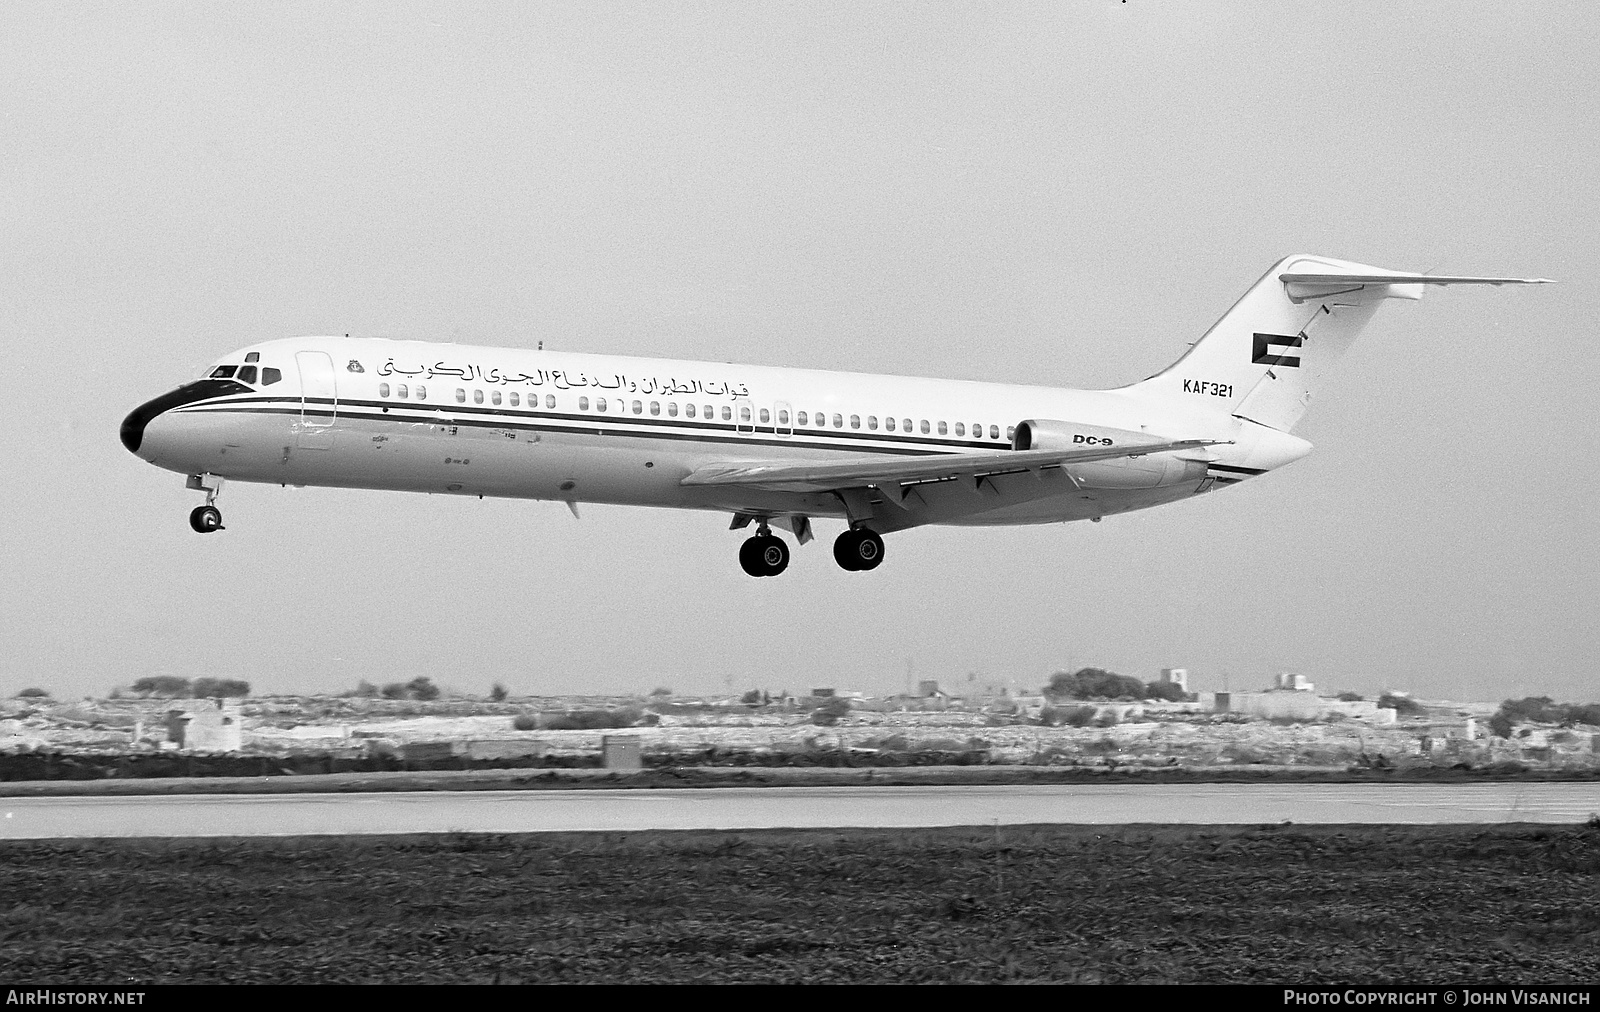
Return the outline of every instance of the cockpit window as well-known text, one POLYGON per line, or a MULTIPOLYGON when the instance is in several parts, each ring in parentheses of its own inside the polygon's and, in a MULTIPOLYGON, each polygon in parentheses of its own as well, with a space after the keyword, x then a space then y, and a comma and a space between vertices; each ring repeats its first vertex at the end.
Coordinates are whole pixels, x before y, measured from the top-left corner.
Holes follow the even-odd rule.
POLYGON ((259 362, 259 352, 251 352, 246 354, 245 359, 245 363, 254 363, 259 362))
POLYGON ((232 378, 238 366, 230 365, 223 365, 215 368, 210 375, 211 378, 232 378))
POLYGON ((282 374, 279 369, 272 367, 263 367, 261 371, 261 381, 262 385, 270 385, 276 383, 282 378, 282 374))
POLYGON ((239 381, 252 384, 256 382, 257 367, 254 365, 246 365, 239 369, 236 377, 239 381))

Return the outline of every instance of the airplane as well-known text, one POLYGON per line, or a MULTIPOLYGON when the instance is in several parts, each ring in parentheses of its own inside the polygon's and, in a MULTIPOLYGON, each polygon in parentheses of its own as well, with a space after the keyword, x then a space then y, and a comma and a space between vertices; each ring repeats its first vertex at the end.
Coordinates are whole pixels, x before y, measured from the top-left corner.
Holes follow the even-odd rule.
POLYGON ((788 567, 791 549, 773 529, 787 529, 801 546, 812 540, 814 518, 845 521, 832 553, 844 571, 869 571, 883 562, 885 535, 920 526, 1037 524, 1101 518, 1190 498, 1273 471, 1309 454, 1312 444, 1292 434, 1319 386, 1384 299, 1419 300, 1426 285, 1545 284, 1549 279, 1415 274, 1300 253, 1277 262, 1174 364, 1145 380, 1115 389, 1093 390, 550 351, 327 335, 271 340, 224 355, 191 382, 135 408, 120 426, 125 448, 154 465, 187 475, 187 487, 206 496, 189 521, 200 534, 224 530, 216 502, 225 480, 558 501, 577 513, 580 502, 706 510, 731 514, 733 531, 756 526, 739 551, 740 566, 752 577, 776 576, 788 567))

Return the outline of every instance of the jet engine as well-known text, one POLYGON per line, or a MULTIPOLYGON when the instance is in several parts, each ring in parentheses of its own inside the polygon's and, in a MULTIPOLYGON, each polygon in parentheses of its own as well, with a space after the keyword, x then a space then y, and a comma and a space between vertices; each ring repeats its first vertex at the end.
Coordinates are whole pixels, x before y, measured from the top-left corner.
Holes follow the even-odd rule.
MULTIPOLYGON (((1194 449, 1067 464, 1063 467, 1079 486, 1093 488, 1120 489, 1149 488, 1201 481, 1208 473, 1203 449, 1194 449)), ((1028 419, 1017 424, 1013 440, 1014 450, 1060 449, 1065 450, 1127 447, 1168 441, 1166 437, 1143 432, 1048 419, 1028 419)))

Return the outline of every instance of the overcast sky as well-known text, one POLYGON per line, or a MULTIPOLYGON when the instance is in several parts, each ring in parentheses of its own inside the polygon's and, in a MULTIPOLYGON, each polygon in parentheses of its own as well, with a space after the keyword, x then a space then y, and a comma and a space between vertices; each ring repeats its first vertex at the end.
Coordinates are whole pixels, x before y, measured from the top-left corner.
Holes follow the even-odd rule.
POLYGON ((1115 3, 1024 4, 44 4, 0 5, 0 334, 6 404, 0 695, 36 684, 62 695, 99 694, 148 674, 242 676, 259 691, 330 691, 425 674, 454 689, 547 693, 835 687, 897 692, 914 677, 1041 685, 1055 669, 1093 664, 1150 680, 1162 666, 1189 667, 1194 688, 1252 688, 1294 670, 1325 688, 1457 698, 1598 699, 1596 385, 1600 375, 1597 5, 1574 3, 1115 3), (1557 277, 1559 286, 1431 290, 1422 303, 1387 303, 1299 429, 1318 449, 1291 468, 1188 502, 1090 523, 983 530, 931 528, 890 535, 883 567, 856 575, 834 566, 828 521, 777 580, 745 577, 723 515, 560 504, 230 484, 221 499, 228 530, 201 538, 185 522, 200 496, 118 444, 121 417, 233 348, 274 337, 340 333, 1091 387, 1139 380, 1171 362, 1278 258, 1300 251, 1399 269, 1557 277))

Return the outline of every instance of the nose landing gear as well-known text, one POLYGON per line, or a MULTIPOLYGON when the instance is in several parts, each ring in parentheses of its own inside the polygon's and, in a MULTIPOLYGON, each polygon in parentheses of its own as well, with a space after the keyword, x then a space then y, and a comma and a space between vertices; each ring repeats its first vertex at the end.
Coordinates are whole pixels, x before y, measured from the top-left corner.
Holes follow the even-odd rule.
POLYGON ((195 508, 191 513, 189 520, 192 529, 199 533, 208 533, 223 529, 220 511, 214 506, 206 505, 195 508))
POLYGON ((190 527, 196 532, 204 534, 223 529, 221 512, 214 504, 222 488, 223 479, 214 475, 190 475, 186 487, 195 490, 203 490, 206 494, 206 504, 191 511, 189 518, 190 527))
POLYGON ((783 540, 771 534, 766 522, 762 521, 758 528, 758 534, 744 541, 739 552, 740 565, 748 575, 755 577, 777 576, 786 569, 790 558, 789 548, 783 540))
POLYGON ((875 532, 864 527, 846 530, 836 539, 833 549, 834 557, 839 566, 848 571, 866 571, 876 568, 882 561, 884 549, 882 538, 875 532))

